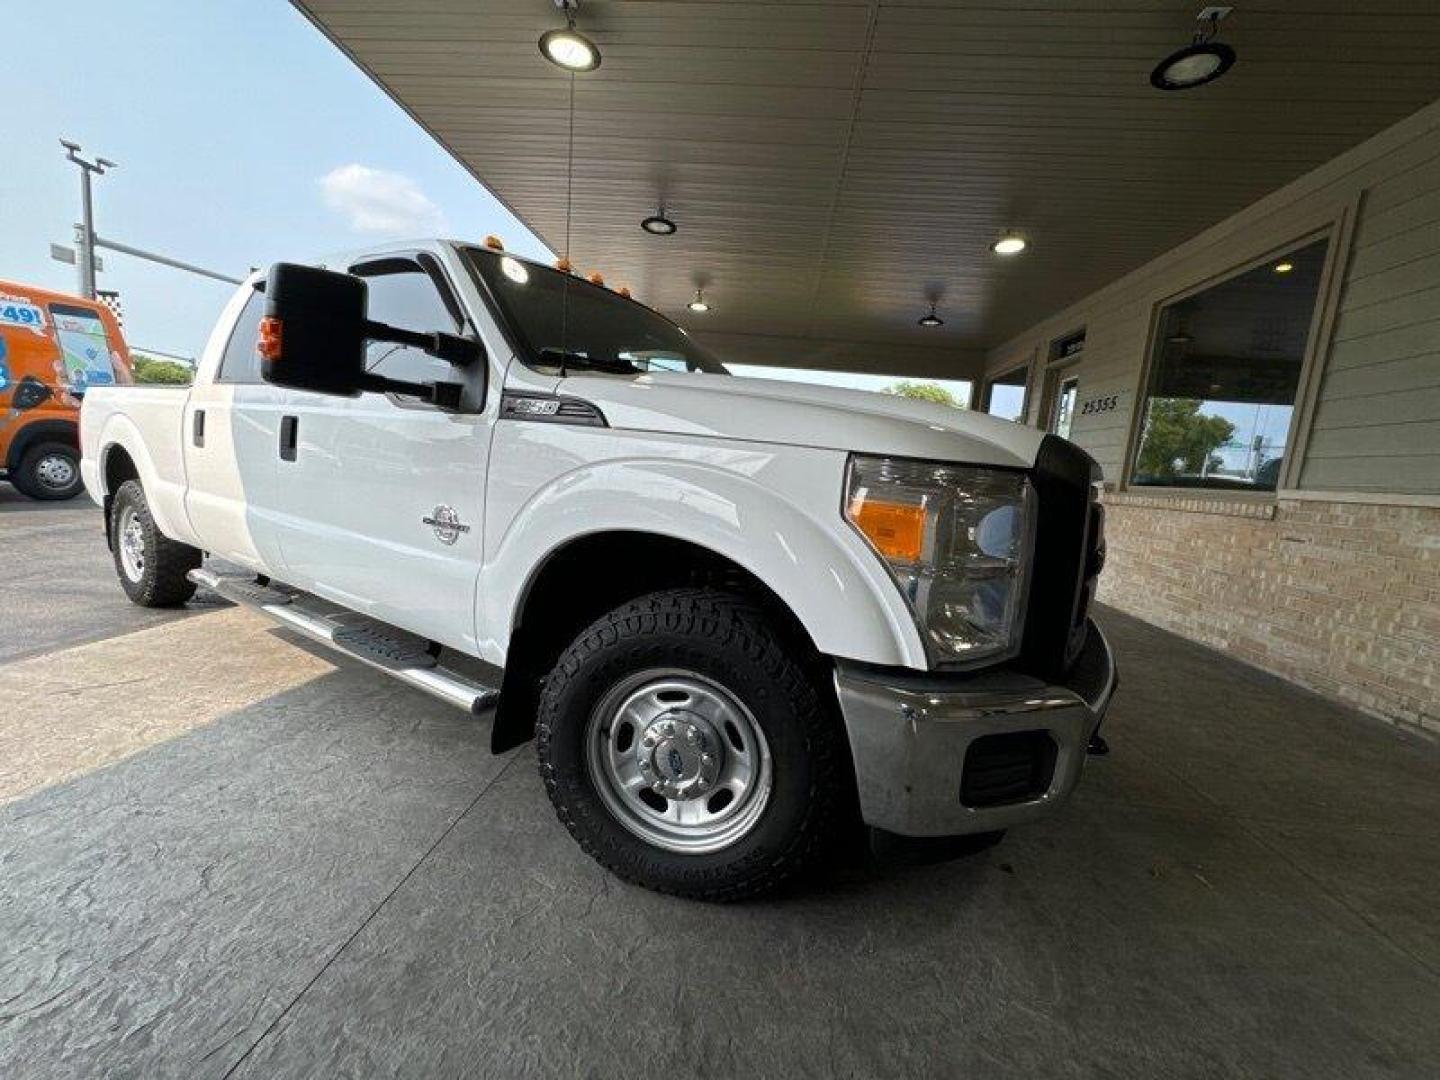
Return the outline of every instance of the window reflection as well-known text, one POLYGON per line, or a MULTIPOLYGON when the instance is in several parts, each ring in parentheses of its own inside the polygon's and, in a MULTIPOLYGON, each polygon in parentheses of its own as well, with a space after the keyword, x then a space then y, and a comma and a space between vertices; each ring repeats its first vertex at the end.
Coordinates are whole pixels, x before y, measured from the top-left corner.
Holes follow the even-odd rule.
POLYGON ((1135 485, 1274 491, 1278 484, 1328 242, 1321 239, 1162 309, 1151 367, 1140 444, 1130 482, 1135 485))

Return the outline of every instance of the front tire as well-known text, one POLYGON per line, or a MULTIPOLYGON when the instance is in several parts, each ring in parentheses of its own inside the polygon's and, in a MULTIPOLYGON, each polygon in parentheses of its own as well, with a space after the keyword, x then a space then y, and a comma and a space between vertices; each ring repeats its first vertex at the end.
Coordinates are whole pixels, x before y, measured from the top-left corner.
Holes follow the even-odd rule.
POLYGON ((79 494, 83 487, 79 453, 74 447, 61 442, 43 442, 26 450, 10 479, 14 487, 32 499, 51 501, 67 500, 79 494))
POLYGON ((813 869, 839 826, 850 782, 843 732, 814 681, 766 615, 750 601, 714 589, 682 589, 650 594, 609 612, 582 632, 561 657, 544 684, 537 715, 537 749, 541 774, 558 817, 587 853, 620 877, 658 891, 705 900, 734 900, 760 895, 813 869))
POLYGON ((123 483, 113 498, 111 509, 111 533, 114 561, 122 587, 131 601, 143 607, 167 607, 182 604, 194 594, 197 586, 187 578, 188 571, 200 567, 204 554, 197 549, 164 536, 156 526, 151 516, 142 486, 137 479, 123 483))

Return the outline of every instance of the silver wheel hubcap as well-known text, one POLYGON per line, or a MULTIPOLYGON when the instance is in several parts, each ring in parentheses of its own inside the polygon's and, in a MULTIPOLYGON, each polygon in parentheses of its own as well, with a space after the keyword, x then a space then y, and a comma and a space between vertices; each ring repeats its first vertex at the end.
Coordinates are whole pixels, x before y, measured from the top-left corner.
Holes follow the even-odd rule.
POLYGON ((122 512, 119 531, 119 550, 122 567, 128 579, 138 584, 143 578, 145 567, 145 548, 143 527, 134 507, 126 507, 122 512))
POLYGON ((600 797, 615 818, 631 833, 664 850, 696 854, 715 852, 735 844, 755 827, 767 805, 772 785, 772 766, 767 741, 748 709, 731 692, 698 674, 675 669, 642 672, 621 682, 602 698, 588 721, 585 738, 587 767, 600 797))
POLYGON ((71 485, 75 479, 76 471, 73 462, 68 457, 58 454, 47 454, 37 463, 35 474, 38 480, 47 487, 56 490, 62 490, 71 485))

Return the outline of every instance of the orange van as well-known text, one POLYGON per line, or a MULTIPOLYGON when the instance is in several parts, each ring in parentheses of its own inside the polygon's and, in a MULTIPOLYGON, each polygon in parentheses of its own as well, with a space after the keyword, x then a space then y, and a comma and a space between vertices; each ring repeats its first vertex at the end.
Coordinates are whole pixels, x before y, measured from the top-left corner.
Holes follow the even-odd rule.
POLYGON ((68 499, 82 491, 78 429, 80 399, 87 387, 133 382, 130 356, 116 319, 103 303, 0 280, 0 458, 1 474, 23 493, 37 499, 68 499))

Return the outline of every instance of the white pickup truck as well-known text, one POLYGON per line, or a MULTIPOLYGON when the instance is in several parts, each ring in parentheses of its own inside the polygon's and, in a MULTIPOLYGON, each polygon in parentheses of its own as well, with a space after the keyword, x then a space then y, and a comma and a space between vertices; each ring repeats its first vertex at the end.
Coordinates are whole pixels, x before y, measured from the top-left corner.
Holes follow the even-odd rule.
POLYGON ((103 510, 121 586, 140 605, 181 604, 200 583, 442 699, 492 717, 496 753, 536 738, 541 776, 560 819, 586 851, 622 877, 662 891, 715 900, 755 895, 812 867, 855 814, 875 830, 916 837, 990 833, 1049 813, 1071 793, 1117 680, 1108 643, 1087 615, 1105 550, 1095 462, 1069 442, 1016 424, 899 397, 734 377, 682 328, 623 294, 487 246, 428 240, 308 266, 282 263, 242 285, 219 318, 190 389, 94 387, 84 399, 81 427, 84 484, 103 510), (205 568, 206 554, 246 568, 244 576, 205 568))

